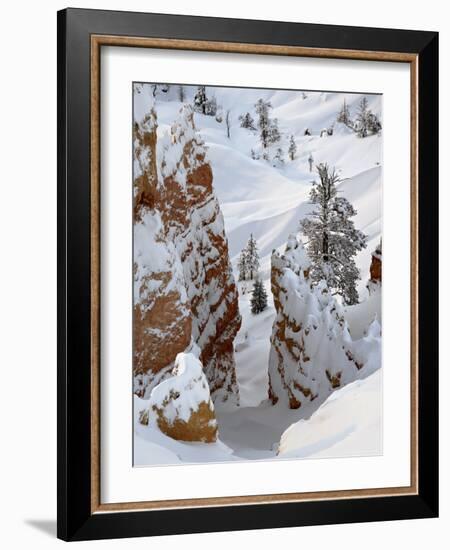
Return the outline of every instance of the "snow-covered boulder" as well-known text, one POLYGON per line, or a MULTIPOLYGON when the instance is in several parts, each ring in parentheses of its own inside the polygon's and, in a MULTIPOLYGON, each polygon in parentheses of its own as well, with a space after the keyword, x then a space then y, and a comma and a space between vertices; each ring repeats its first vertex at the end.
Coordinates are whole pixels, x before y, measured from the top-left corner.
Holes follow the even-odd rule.
POLYGON ((235 369, 233 342, 241 321, 238 306, 238 294, 231 267, 222 214, 212 186, 213 174, 206 157, 206 148, 196 132, 192 108, 187 105, 183 106, 169 132, 158 133, 156 116, 150 95, 142 93, 138 97, 135 113, 142 117, 134 126, 134 342, 134 360, 135 392, 142 397, 148 397, 153 387, 170 374, 176 355, 186 349, 191 339, 200 347, 200 356, 214 401, 239 401, 235 369))
POLYGON ((142 420, 148 423, 153 417, 160 430, 173 439, 185 441, 214 442, 217 438, 217 423, 213 404, 210 395, 209 387, 200 361, 194 353, 179 353, 176 358, 172 376, 163 381, 153 388, 149 399, 148 418, 142 420))
POLYGON ((310 262, 299 238, 290 235, 284 255, 274 252, 272 256, 271 281, 274 303, 277 314, 273 325, 269 361, 269 397, 274 404, 279 401, 284 402, 292 409, 299 408, 305 400, 323 399, 334 390, 354 380, 362 374, 367 375, 381 365, 381 330, 376 319, 370 328, 370 332, 361 340, 353 342, 344 315, 344 309, 330 293, 324 281, 312 287, 309 277, 310 262))

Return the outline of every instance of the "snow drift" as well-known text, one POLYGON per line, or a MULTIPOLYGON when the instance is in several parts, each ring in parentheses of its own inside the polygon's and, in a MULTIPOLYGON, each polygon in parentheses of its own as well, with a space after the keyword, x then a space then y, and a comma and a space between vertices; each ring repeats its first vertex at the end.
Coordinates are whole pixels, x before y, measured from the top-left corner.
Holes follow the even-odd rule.
POLYGON ((325 457, 374 456, 382 453, 382 378, 381 371, 379 370, 363 380, 358 380, 335 392, 328 398, 308 420, 301 420, 291 425, 282 435, 277 456, 283 458, 318 458, 325 457))

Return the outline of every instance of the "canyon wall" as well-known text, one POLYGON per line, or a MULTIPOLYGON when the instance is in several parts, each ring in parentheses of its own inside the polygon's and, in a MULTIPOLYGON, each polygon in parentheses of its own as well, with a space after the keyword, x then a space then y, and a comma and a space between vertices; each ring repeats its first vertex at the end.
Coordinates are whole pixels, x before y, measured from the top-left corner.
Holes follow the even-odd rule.
POLYGON ((206 157, 206 147, 196 132, 192 108, 186 105, 182 107, 176 120, 169 131, 158 135, 157 119, 152 100, 148 96, 148 113, 134 123, 134 305, 133 331, 134 353, 133 368, 136 394, 147 399, 152 389, 161 381, 170 376, 176 356, 194 342, 200 348, 200 357, 213 400, 238 402, 238 389, 235 370, 233 341, 241 322, 238 306, 238 295, 230 262, 222 214, 213 189, 213 173, 206 157))

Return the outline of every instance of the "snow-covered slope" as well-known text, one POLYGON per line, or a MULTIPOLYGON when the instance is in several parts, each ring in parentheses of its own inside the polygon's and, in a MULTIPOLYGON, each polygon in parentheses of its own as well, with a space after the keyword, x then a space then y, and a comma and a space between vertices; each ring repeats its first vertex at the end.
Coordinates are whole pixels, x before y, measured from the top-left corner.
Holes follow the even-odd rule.
POLYGON ((379 370, 364 380, 358 380, 333 393, 308 420, 302 420, 292 425, 283 433, 279 447, 278 456, 285 458, 314 458, 329 457, 368 456, 382 454, 382 372, 379 370))

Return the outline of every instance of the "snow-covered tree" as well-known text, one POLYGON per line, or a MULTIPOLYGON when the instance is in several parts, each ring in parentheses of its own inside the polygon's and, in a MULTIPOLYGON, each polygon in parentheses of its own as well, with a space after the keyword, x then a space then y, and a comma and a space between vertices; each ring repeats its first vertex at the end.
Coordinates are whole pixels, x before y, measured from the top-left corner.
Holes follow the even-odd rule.
POLYGON ((371 111, 368 106, 368 101, 366 97, 363 97, 360 101, 358 108, 358 112, 356 117, 355 130, 358 136, 362 138, 366 137, 369 135, 378 134, 381 130, 381 123, 378 118, 376 114, 371 111))
POLYGON ((230 138, 231 132, 231 111, 227 109, 225 117, 225 121, 227 133, 227 137, 230 138))
POLYGON ((247 129, 252 130, 256 130, 256 128, 254 124, 254 120, 252 116, 251 116, 249 112, 248 111, 245 115, 241 115, 239 116, 240 126, 247 129))
POLYGON ((215 97, 214 96, 209 99, 206 100, 205 109, 205 114, 211 116, 216 116, 217 110, 217 102, 215 97))
POLYGON ((377 116, 377 115, 372 112, 369 112, 367 120, 367 124, 369 132, 374 135, 378 134, 381 131, 382 127, 381 123, 377 116))
POLYGON ((278 143, 281 139, 281 134, 279 130, 278 124, 278 120, 279 119, 275 118, 273 119, 269 119, 268 138, 268 143, 272 145, 278 143))
POLYGON ((275 154, 273 161, 274 161, 274 166, 282 166, 284 163, 284 155, 283 151, 281 147, 278 147, 275 154))
POLYGON ((259 259, 259 255, 256 241, 251 234, 245 247, 241 252, 238 262, 239 278, 240 281, 245 280, 252 280, 257 273, 260 265, 259 259))
POLYGON ((253 287, 251 301, 251 310, 253 314, 259 314, 267 308, 267 294, 263 282, 258 278, 256 278, 253 287))
POLYGON ((206 94, 206 87, 204 86, 198 86, 197 93, 195 94, 194 101, 194 110, 199 113, 206 114, 207 104, 208 100, 206 94))
POLYGON ((358 296, 356 285, 360 275, 354 259, 356 254, 367 246, 366 241, 366 235, 355 227, 352 218, 358 213, 347 199, 339 195, 337 185, 340 181, 337 172, 326 164, 319 164, 317 168, 320 181, 314 181, 310 194, 310 202, 316 206, 312 213, 300 222, 301 229, 308 239, 306 246, 312 263, 310 277, 315 284, 325 280, 330 290, 335 294, 340 295, 346 304, 354 304, 358 302, 358 296))
POLYGON ((247 251, 247 271, 250 279, 252 280, 258 271, 260 263, 259 258, 259 254, 256 241, 251 233, 246 247, 247 251))
MULTIPOLYGON (((269 115, 269 111, 272 107, 271 103, 260 98, 255 105, 255 109, 258 116, 258 120, 257 125, 260 132, 260 139, 263 149, 267 149, 271 145, 278 143, 281 139, 281 134, 278 127, 278 120, 275 118, 271 119, 269 115)), ((268 155, 263 153, 263 158, 267 159, 268 155)))
POLYGON ((358 136, 363 138, 368 135, 368 115, 369 111, 368 106, 368 101, 366 97, 363 97, 360 101, 358 108, 358 111, 356 117, 356 129, 358 136))
POLYGON ((184 103, 186 97, 185 90, 183 85, 179 85, 178 88, 178 98, 180 102, 184 103))
POLYGON ((351 118, 350 111, 345 98, 344 98, 342 107, 337 117, 337 122, 342 123, 349 127, 352 127, 352 123, 351 118))
POLYGON ((239 258, 237 266, 238 267, 239 275, 238 279, 239 281, 243 281, 247 279, 247 251, 246 246, 241 252, 239 258))
POLYGON ((293 135, 291 135, 290 138, 289 143, 288 154, 291 161, 292 161, 295 159, 297 151, 297 146, 293 135))

